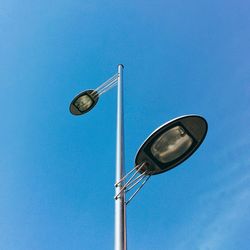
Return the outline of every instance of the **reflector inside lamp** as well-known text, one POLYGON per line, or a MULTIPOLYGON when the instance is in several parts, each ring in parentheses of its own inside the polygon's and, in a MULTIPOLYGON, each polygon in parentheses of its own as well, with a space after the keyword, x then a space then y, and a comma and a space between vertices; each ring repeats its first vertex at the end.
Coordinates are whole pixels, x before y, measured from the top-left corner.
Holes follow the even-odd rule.
POLYGON ((85 111, 93 104, 93 100, 87 95, 86 94, 80 97, 75 101, 74 105, 80 112, 84 112, 85 111))
POLYGON ((164 163, 170 162, 176 159, 185 153, 191 146, 193 142, 193 140, 185 131, 181 126, 176 126, 167 131, 160 136, 153 144, 151 148, 151 152, 156 159, 161 162, 164 163))

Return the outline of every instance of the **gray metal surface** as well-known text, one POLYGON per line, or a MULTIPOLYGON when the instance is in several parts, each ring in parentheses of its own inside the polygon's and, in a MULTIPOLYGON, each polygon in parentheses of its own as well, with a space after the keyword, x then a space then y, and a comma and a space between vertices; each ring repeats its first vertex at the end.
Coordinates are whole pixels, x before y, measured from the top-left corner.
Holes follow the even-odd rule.
POLYGON ((115 239, 114 246, 115 250, 127 250, 126 233, 126 210, 125 197, 125 193, 121 191, 123 187, 123 182, 118 182, 123 178, 124 174, 124 139, 123 116, 123 65, 119 64, 118 67, 118 73, 117 104, 117 124, 116 159, 116 178, 115 183, 119 183, 115 188, 115 195, 121 194, 119 196, 115 201, 115 239))

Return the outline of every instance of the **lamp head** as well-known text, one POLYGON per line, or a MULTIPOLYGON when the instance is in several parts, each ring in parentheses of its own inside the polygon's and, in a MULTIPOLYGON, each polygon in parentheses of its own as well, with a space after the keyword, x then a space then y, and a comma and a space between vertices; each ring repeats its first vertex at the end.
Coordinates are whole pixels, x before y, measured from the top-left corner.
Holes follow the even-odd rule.
POLYGON ((135 163, 136 167, 145 161, 144 167, 140 170, 141 173, 147 170, 148 174, 153 175, 162 173, 171 169, 175 167, 184 161, 189 157, 196 151, 203 141, 206 135, 207 131, 207 123, 205 119, 200 116, 194 115, 190 115, 186 116, 182 116, 164 124, 153 132, 146 140, 140 148, 136 156, 135 163))
POLYGON ((71 113, 74 115, 80 115, 84 114, 88 112, 97 104, 99 97, 98 93, 94 90, 86 90, 77 95, 72 101, 69 108, 71 113))

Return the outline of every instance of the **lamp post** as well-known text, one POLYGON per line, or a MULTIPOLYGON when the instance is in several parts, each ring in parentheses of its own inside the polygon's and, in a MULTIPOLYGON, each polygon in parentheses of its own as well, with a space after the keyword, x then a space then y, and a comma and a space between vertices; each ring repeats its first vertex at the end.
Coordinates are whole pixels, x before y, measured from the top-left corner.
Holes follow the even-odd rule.
POLYGON ((203 117, 195 115, 182 116, 164 124, 154 131, 146 140, 139 149, 135 159, 135 167, 125 175, 124 162, 124 142, 123 99, 123 65, 119 64, 117 73, 94 90, 86 90, 77 95, 72 101, 70 105, 70 112, 74 115, 81 115, 87 113, 97 104, 99 97, 117 84, 117 123, 116 146, 116 164, 115 187, 115 233, 114 250, 127 250, 126 225, 126 208, 129 203, 147 182, 152 175, 156 175, 167 171, 175 167, 184 161, 196 151, 203 141, 207 132, 207 122, 203 117), (137 188, 130 197, 126 201, 126 193, 137 188))
MULTIPOLYGON (((115 181, 116 183, 123 178, 124 174, 124 130, 123 126, 124 122, 123 113, 123 65, 119 64, 118 66, 117 89, 117 125, 116 148, 116 174, 115 181)), ((127 250, 126 237, 126 211, 125 198, 125 194, 126 193, 122 192, 115 201, 115 250, 127 250)), ((121 191, 123 187, 123 181, 116 186, 115 190, 115 194, 118 195, 121 191)))

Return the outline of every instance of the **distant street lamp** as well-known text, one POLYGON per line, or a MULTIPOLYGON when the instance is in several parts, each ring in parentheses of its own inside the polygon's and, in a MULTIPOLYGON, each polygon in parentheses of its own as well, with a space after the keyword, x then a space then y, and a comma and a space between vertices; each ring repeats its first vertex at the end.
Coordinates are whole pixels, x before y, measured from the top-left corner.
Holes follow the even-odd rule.
POLYGON ((80 93, 73 99, 70 105, 70 112, 74 115, 81 115, 90 111, 97 103, 101 95, 109 90, 117 84, 118 88, 117 95, 117 122, 116 157, 115 200, 115 241, 114 250, 127 250, 126 231, 126 207, 128 204, 142 188, 151 176, 165 172, 175 167, 184 161, 196 151, 203 141, 207 132, 207 123, 205 119, 200 116, 194 115, 182 116, 164 124, 153 132, 140 147, 135 159, 135 167, 125 175, 124 164, 124 157, 123 100, 123 65, 118 64, 118 73, 106 81, 95 90, 88 90, 80 93), (125 194, 133 189, 137 187, 133 194, 126 200, 125 194))
POLYGON ((78 95, 75 97, 70 106, 70 112, 75 115, 81 115, 88 112, 95 106, 98 101, 99 98, 98 93, 93 90, 89 90, 82 92, 78 95))

